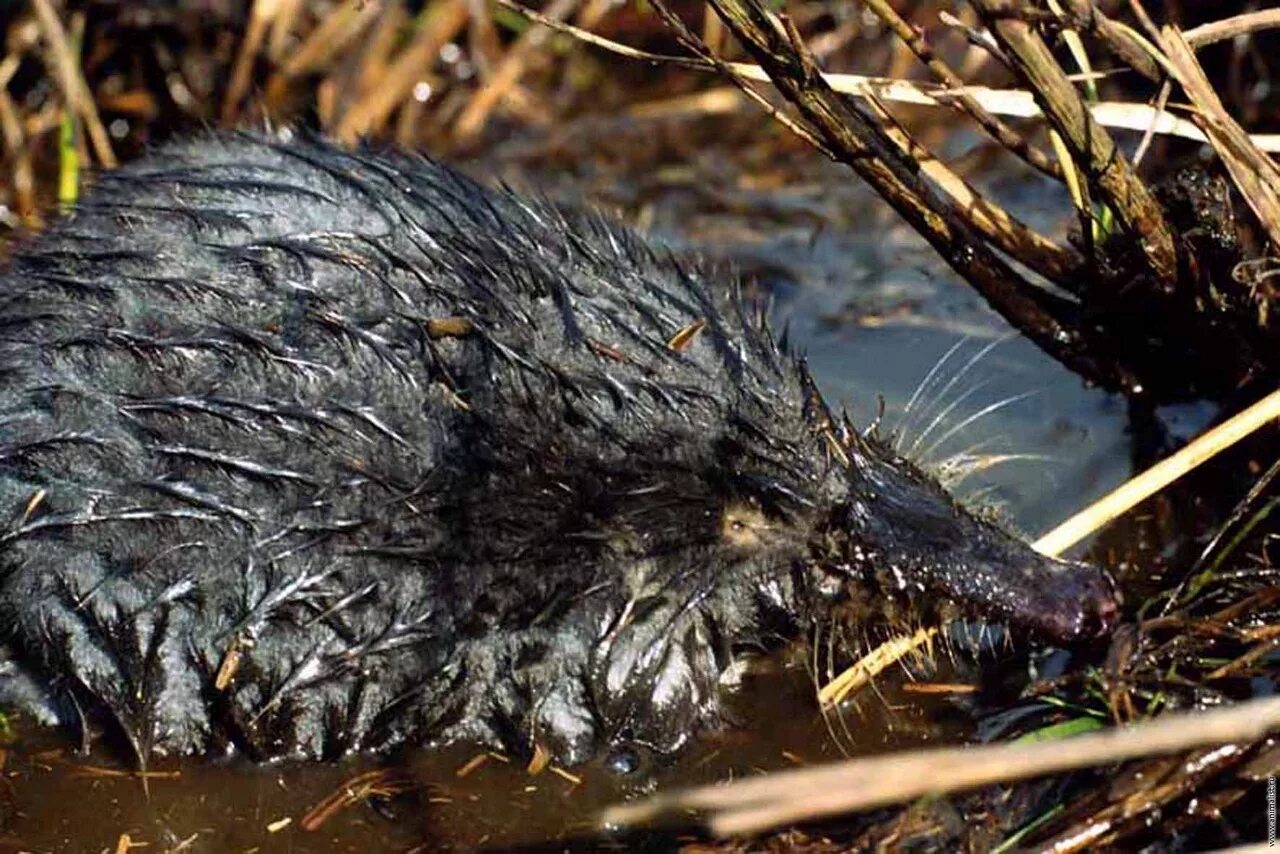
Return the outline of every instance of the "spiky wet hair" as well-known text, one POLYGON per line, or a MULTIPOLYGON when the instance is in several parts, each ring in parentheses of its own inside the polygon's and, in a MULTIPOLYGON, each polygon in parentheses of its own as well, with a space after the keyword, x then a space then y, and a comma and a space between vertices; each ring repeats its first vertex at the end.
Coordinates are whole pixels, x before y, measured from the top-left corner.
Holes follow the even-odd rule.
POLYGON ((101 179, 77 210, 19 255, 0 283, 0 495, 9 520, 0 539, 0 609, 22 677, 8 679, 9 693, 66 721, 105 720, 141 755, 235 744, 257 756, 328 755, 416 738, 544 739, 572 761, 603 740, 626 736, 670 749, 695 728, 657 712, 668 706, 713 714, 716 677, 735 644, 768 638, 802 615, 793 567, 818 516, 832 467, 803 412, 803 373, 775 344, 757 311, 704 285, 701 274, 598 216, 494 191, 424 159, 240 134, 178 142, 101 179))
POLYGON ((1085 635, 1109 624, 1115 605, 1104 577, 1046 560, 963 511, 912 465, 834 425, 802 366, 775 344, 759 311, 606 219, 487 189, 426 159, 239 134, 180 142, 102 178, 81 206, 18 256, 0 280, 0 503, 9 517, 0 537, 0 624, 7 628, 11 672, 0 684, 8 698, 66 723, 104 723, 136 752, 240 748, 255 756, 332 756, 411 741, 472 739, 528 752, 536 743, 569 764, 622 741, 668 752, 719 718, 718 679, 737 652, 794 635, 860 578, 897 593, 956 596, 1006 618, 1027 612, 1058 637, 1085 635))

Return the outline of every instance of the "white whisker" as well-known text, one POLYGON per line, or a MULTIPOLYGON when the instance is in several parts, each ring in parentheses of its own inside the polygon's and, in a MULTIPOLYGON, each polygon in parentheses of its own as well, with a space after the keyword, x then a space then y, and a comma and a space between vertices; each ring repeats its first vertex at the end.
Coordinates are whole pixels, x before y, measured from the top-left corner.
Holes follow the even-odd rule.
POLYGON ((917 437, 911 446, 903 455, 915 459, 922 464, 926 461, 922 458, 914 457, 917 448, 939 424, 945 420, 956 408, 975 393, 990 384, 991 380, 987 379, 979 382, 954 398, 951 402, 936 415, 929 424, 917 437))
POLYGON ((1049 462, 1054 459, 1050 456, 1038 454, 990 454, 970 455, 962 453, 949 456, 939 466, 939 478, 949 490, 954 490, 975 474, 987 471, 997 466, 1012 462, 1049 462))
POLYGON ((951 390, 963 378, 984 358, 997 346, 1015 337, 1015 333, 1009 333, 1001 337, 993 340, 978 350, 965 364, 961 366, 932 398, 928 404, 921 407, 920 411, 921 415, 926 414, 936 406, 941 404, 951 390))
POLYGON ((962 347, 969 338, 965 337, 956 341, 931 368, 919 383, 903 409, 902 415, 895 428, 895 450, 899 449, 907 430, 908 423, 912 415, 913 407, 924 390, 956 351, 962 347))
POLYGON ((990 455, 977 453, 1002 437, 996 436, 989 436, 957 452, 945 456, 936 463, 931 464, 921 459, 921 465, 926 465, 948 489, 968 476, 968 467, 972 465, 974 460, 990 455), (956 472, 963 472, 959 478, 955 479, 956 472))
POLYGON ((981 418, 1012 404, 1028 398, 1041 392, 1037 389, 1008 397, 989 405, 971 415, 952 427, 922 453, 921 458, 927 458, 938 448, 953 436, 981 418))

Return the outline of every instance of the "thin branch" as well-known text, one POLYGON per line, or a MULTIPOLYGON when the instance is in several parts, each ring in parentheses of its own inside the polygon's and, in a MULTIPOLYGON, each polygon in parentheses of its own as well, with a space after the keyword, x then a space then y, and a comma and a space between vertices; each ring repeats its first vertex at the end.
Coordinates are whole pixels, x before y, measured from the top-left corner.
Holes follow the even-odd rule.
POLYGON ((1139 244, 1156 279, 1171 288, 1177 277, 1177 257, 1172 233, 1156 200, 1122 155, 1109 135, 1091 116, 1088 107, 1057 63, 1045 42, 1026 21, 1004 16, 1005 6, 1000 0, 974 0, 1007 53, 1015 69, 1036 95, 1037 101, 1053 126, 1061 133, 1077 162, 1088 174, 1124 228, 1139 244))
POLYGON ((226 125, 234 124, 242 101, 251 84, 253 67, 275 18, 283 7, 279 0, 255 0, 252 6, 247 27, 232 67, 231 76, 222 106, 221 119, 226 125))
POLYGON ((950 199, 953 209, 986 240, 1038 274, 1069 291, 1076 291, 1083 260, 1074 250, 1061 246, 1037 232, 980 193, 928 149, 916 142, 876 97, 872 96, 866 99, 888 135, 950 199))
POLYGON ((1155 114, 1152 121, 1144 132, 1138 146, 1135 150, 1132 159, 1135 170, 1139 167, 1156 134, 1156 117, 1164 112, 1173 87, 1169 80, 1165 80, 1161 85, 1155 100, 1155 114))
POLYGON ((900 16, 886 0, 865 0, 866 4, 902 41, 939 80, 955 92, 955 104, 988 132, 1002 146, 1035 168, 1059 181, 1064 179, 1062 169, 1050 158, 988 110, 966 90, 966 84, 929 46, 923 34, 900 16))
POLYGON ((815 70, 813 62, 800 59, 802 45, 793 44, 784 25, 757 0, 712 0, 713 7, 781 92, 836 156, 866 181, 920 233, 958 273, 975 286, 998 312, 1054 357, 1075 370, 1113 388, 1131 389, 1137 380, 1122 366, 1096 361, 1080 339, 1074 304, 1034 285, 990 249, 971 223, 946 204, 924 176, 921 165, 905 155, 869 108, 838 96, 815 70))
MULTIPOLYGON (((655 2, 654 8, 684 46, 697 55, 699 59, 686 61, 699 63, 729 79, 741 92, 764 110, 766 114, 826 156, 836 160, 836 154, 808 128, 771 103, 764 95, 748 84, 746 75, 739 73, 739 64, 726 62, 715 53, 696 35, 686 27, 682 19, 661 2, 655 2)), ((767 74, 762 77, 767 81, 767 74)))
MULTIPOLYGON (((1004 89, 980 86, 943 87, 910 80, 842 73, 822 73, 822 79, 835 91, 863 99, 876 98, 882 101, 948 109, 960 97, 972 98, 984 110, 995 115, 1016 118, 1043 119, 1043 114, 1030 91, 1023 89, 1004 89)), ((712 71, 751 81, 770 82, 769 76, 759 65, 647 52, 604 38, 584 29, 550 19, 511 0, 497 0, 498 4, 533 21, 569 34, 584 42, 624 57, 639 61, 668 64, 700 71, 712 71)), ((1207 137, 1190 121, 1143 103, 1102 101, 1088 105, 1093 120, 1106 127, 1180 137, 1198 142, 1208 142, 1207 137)), ((1280 154, 1280 134, 1255 134, 1250 137, 1261 150, 1280 154)), ((1108 76, 1102 73, 1068 75, 1069 81, 1076 82, 1108 76)))

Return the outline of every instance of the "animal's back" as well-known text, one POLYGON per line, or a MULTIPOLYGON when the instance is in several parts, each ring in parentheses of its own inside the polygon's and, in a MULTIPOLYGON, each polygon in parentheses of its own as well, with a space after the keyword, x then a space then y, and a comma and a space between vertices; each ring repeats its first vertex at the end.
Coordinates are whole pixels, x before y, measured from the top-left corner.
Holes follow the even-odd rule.
MULTIPOLYGON (((799 441, 804 428, 797 411, 779 419, 776 396, 797 382, 754 320, 719 308, 697 278, 605 222, 486 189, 418 158, 346 153, 328 145, 219 136, 170 147, 102 179, 82 207, 20 256, 0 281, 0 504, 10 515, 0 536, 0 620, 30 681, 10 678, 64 721, 106 715, 139 754, 236 744, 258 755, 339 753, 448 729, 488 736, 538 703, 577 710, 581 697, 531 696, 532 686, 582 685, 548 671, 584 666, 586 635, 553 616, 574 607, 599 629, 634 592, 590 557, 600 548, 581 521, 610 497, 680 481, 659 476, 725 452, 723 432, 699 424, 731 410, 749 428, 799 441), (501 680, 517 666, 530 676, 501 680)), ((686 539, 715 534, 711 518, 687 521, 686 539)), ((656 514, 657 499, 634 512, 656 514)))

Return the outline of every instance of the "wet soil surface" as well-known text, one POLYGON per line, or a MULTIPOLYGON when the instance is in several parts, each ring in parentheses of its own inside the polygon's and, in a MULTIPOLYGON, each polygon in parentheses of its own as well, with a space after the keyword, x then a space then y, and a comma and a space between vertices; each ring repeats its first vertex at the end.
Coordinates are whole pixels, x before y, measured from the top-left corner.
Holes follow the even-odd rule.
POLYGON ((624 778, 602 767, 575 768, 571 773, 551 766, 536 775, 509 758, 461 745, 444 750, 423 750, 384 762, 350 761, 335 765, 254 766, 244 762, 162 761, 147 770, 144 782, 100 751, 89 758, 75 756, 49 734, 29 733, 6 756, 2 810, 7 834, 0 838, 0 851, 116 851, 124 834, 155 851, 365 851, 506 850, 524 846, 597 850, 601 845, 667 851, 683 838, 673 834, 623 838, 600 833, 594 817, 609 803, 662 786, 738 778, 767 770, 962 736, 966 718, 946 701, 931 698, 924 704, 898 691, 899 674, 879 686, 886 700, 863 698, 860 713, 848 708, 842 720, 794 712, 811 704, 812 681, 799 665, 755 679, 745 690, 740 710, 751 726, 714 744, 702 745, 671 768, 653 768, 644 757, 638 771, 624 778))

